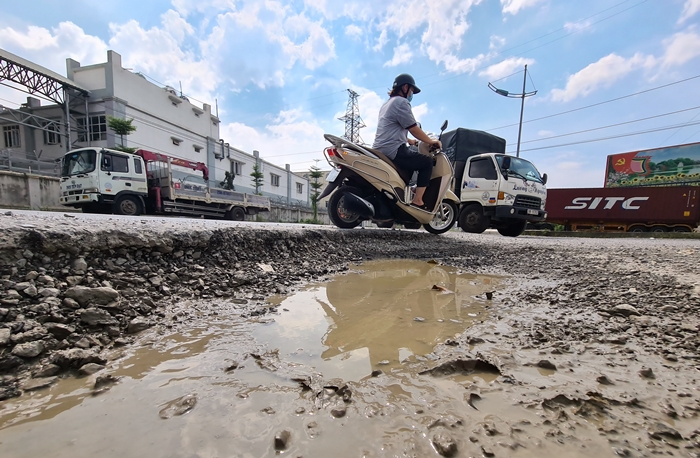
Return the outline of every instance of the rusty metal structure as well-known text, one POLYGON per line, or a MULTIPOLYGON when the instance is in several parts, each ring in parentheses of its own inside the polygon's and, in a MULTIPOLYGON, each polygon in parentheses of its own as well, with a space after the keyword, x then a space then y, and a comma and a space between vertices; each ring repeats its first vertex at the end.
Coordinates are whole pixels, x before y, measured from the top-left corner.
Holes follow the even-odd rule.
POLYGON ((73 143, 71 139, 71 113, 80 111, 80 115, 89 116, 88 102, 90 91, 74 82, 48 69, 26 60, 0 48, 0 84, 59 104, 62 108, 64 118, 62 123, 50 122, 27 111, 0 106, 0 120, 5 120, 47 132, 62 132, 66 139, 66 151, 72 149, 73 143))

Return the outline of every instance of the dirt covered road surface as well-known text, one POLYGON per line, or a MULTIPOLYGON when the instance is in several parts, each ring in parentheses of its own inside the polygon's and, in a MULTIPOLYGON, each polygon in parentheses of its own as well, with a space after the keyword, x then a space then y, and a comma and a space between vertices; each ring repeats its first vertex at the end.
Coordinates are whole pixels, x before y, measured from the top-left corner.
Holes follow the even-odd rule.
POLYGON ((240 457, 292 456, 393 457, 601 457, 700 456, 700 275, 700 245, 697 240, 552 238, 452 232, 437 237, 422 231, 379 229, 340 230, 328 227, 4 211, 0 213, 0 452, 3 457, 65 456, 240 457))

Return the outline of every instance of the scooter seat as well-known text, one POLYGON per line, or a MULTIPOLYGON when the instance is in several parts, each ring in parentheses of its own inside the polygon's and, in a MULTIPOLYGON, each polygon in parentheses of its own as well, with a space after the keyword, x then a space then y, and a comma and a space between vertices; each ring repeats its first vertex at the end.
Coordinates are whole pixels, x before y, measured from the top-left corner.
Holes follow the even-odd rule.
POLYGON ((365 146, 363 148, 379 157, 383 161, 390 165, 395 170, 407 185, 409 183, 412 177, 412 173, 398 167, 388 157, 378 150, 365 146))

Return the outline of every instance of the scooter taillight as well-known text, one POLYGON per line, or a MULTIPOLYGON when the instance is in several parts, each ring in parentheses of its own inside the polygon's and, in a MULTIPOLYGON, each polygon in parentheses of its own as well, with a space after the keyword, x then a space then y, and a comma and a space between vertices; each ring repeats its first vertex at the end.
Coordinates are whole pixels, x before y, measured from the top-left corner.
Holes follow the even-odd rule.
POLYGON ((337 150, 336 148, 329 147, 325 149, 329 157, 334 157, 332 156, 339 157, 340 157, 340 155, 337 150))

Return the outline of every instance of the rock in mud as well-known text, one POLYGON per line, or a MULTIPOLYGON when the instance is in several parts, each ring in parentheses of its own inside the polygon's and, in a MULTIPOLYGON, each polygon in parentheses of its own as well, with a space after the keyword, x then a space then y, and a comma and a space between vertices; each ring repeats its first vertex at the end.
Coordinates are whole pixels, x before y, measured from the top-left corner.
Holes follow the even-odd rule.
POLYGON ((82 322, 91 326, 100 325, 106 325, 104 326, 114 325, 118 324, 118 321, 110 315, 110 313, 104 310, 92 307, 92 308, 84 309, 80 315, 80 319, 82 322))
POLYGON ((93 288, 82 286, 75 286, 65 291, 65 297, 75 300, 82 306, 90 304, 101 305, 106 305, 117 300, 119 297, 119 292, 112 288, 108 287, 101 287, 93 288))
POLYGON ((25 383, 22 387, 24 391, 32 391, 41 389, 46 388, 50 386, 58 380, 58 377, 52 376, 53 377, 48 377, 31 379, 25 383))
POLYGON ((548 360, 541 360, 535 365, 540 368, 556 371, 557 370, 556 365, 551 362, 548 360))
POLYGON ((110 386, 116 383, 120 380, 120 377, 109 374, 105 374, 97 377, 95 381, 94 389, 98 390, 108 386, 110 386))
POLYGON ((286 450, 288 446, 289 442, 291 438, 291 434, 288 430, 284 430, 279 432, 275 435, 274 442, 274 446, 275 450, 279 451, 286 450))
POLYGON ((457 445, 453 438, 448 435, 444 433, 437 433, 433 435, 431 442, 437 453, 444 457, 452 457, 456 455, 457 451, 457 445))
POLYGON ((603 375, 597 377, 597 382, 604 385, 614 385, 614 384, 607 376, 603 375))
POLYGON ((651 379, 655 379, 655 375, 652 369, 644 367, 639 371, 639 375, 644 378, 651 379))
POLYGON ((341 418, 345 416, 347 412, 346 408, 343 406, 339 407, 337 407, 331 410, 331 415, 335 418, 341 418))
POLYGON ((0 346, 6 346, 10 341, 11 332, 10 329, 5 328, 1 328, 0 331, 0 346))
POLYGON ((43 352, 45 348, 43 343, 40 341, 36 341, 32 342, 29 342, 16 345, 13 349, 11 353, 12 355, 27 359, 36 357, 43 352))
POLYGON ((75 332, 75 328, 64 324, 56 323, 47 323, 43 326, 47 329, 46 330, 59 340, 63 340, 71 334, 75 332))
POLYGON ((629 304, 621 304, 614 307, 609 311, 610 313, 625 316, 627 317, 633 315, 638 316, 642 314, 633 306, 629 304))
POLYGON ((87 376, 87 375, 91 375, 105 368, 105 366, 100 364, 92 363, 87 363, 79 368, 78 373, 79 371, 79 374, 87 376))
POLYGON ((76 368, 82 367, 84 365, 90 363, 102 364, 103 366, 107 360, 95 352, 90 350, 75 348, 72 349, 56 351, 51 357, 51 362, 63 368, 71 367, 76 368))
POLYGON ((174 416, 181 416, 192 410, 196 406, 197 400, 196 395, 187 395, 173 400, 166 404, 164 408, 160 410, 159 415, 161 419, 168 419, 174 416))
POLYGON ((132 320, 129 324, 127 329, 127 333, 132 334, 140 332, 152 326, 152 323, 144 317, 137 317, 132 320))
POLYGON ((679 440, 683 439, 682 435, 676 430, 672 428, 665 423, 658 422, 648 428, 648 435, 654 439, 661 440, 668 438, 679 440))

